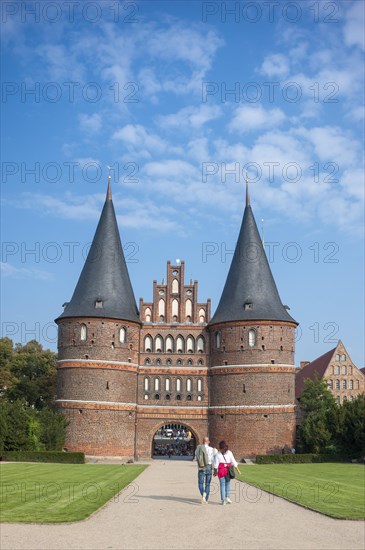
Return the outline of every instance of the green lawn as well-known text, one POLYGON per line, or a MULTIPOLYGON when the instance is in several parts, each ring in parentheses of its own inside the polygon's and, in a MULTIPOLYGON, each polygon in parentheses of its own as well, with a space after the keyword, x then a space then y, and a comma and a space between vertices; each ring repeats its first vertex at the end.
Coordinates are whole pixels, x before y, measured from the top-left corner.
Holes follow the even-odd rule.
POLYGON ((0 518, 1 522, 63 522, 83 520, 127 486, 131 484, 123 494, 115 497, 135 501, 138 490, 138 482, 131 483, 147 466, 141 465, 41 464, 0 464, 0 503, 1 507, 0 518))
POLYGON ((356 519, 365 517, 365 469, 364 465, 351 464, 319 463, 317 464, 284 464, 241 466, 241 475, 239 479, 264 490, 335 518, 347 518, 356 519))

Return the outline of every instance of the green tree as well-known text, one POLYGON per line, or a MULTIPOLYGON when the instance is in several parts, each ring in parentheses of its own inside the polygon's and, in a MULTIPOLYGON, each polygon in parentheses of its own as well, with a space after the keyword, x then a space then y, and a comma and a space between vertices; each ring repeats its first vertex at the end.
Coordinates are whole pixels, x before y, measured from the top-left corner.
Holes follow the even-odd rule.
POLYGON ((365 453, 365 394, 360 395, 352 401, 345 402, 340 408, 338 442, 340 447, 343 452, 351 456, 363 456, 365 453))
POLYGON ((36 443, 31 435, 31 420, 34 415, 34 410, 29 409, 24 402, 18 400, 13 403, 2 403, 2 413, 5 417, 6 431, 3 443, 4 450, 38 450, 36 447, 36 443))
POLYGON ((66 425, 68 424, 66 418, 62 415, 52 410, 44 408, 38 413, 42 428, 41 441, 45 448, 45 450, 50 450, 61 451, 64 446, 66 425))
POLYGON ((304 388, 300 400, 300 406, 302 410, 304 418, 300 428, 300 437, 304 447, 305 451, 317 453, 325 452, 335 442, 338 430, 338 408, 332 393, 328 390, 326 382, 322 379, 317 377, 313 380, 307 378, 304 383, 304 388))
POLYGON ((53 407, 56 393, 56 354, 49 350, 43 350, 42 345, 33 340, 24 345, 17 344, 10 360, 11 364, 10 369, 13 381, 4 394, 8 400, 13 401, 20 399, 24 400, 28 406, 38 409, 45 407, 53 407))
POLYGON ((17 380, 12 371, 11 370, 12 360, 14 352, 13 347, 13 343, 11 339, 6 337, 0 339, 0 395, 3 396, 8 391, 16 384, 17 380))

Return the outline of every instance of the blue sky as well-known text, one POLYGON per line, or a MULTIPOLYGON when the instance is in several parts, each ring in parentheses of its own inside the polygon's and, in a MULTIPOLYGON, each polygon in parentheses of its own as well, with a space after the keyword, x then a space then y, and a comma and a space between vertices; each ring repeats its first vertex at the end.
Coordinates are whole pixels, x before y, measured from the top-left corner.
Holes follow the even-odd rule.
POLYGON ((62 303, 71 298, 104 202, 109 164, 113 188, 113 199, 136 298, 152 299, 152 280, 164 278, 166 260, 185 259, 186 277, 199 280, 201 301, 211 298, 215 310, 227 275, 244 208, 244 184, 246 171, 250 182, 252 208, 260 229, 263 224, 265 245, 283 304, 289 304, 291 315, 301 324, 297 337, 296 361, 311 360, 332 348, 340 337, 358 368, 364 366, 363 282, 363 103, 364 5, 363 1, 265 2, 185 2, 142 1, 120 2, 107 0, 99 2, 3 2, 2 163, 2 334, 22 343, 35 337, 52 350, 56 348, 53 320, 62 312, 62 303))

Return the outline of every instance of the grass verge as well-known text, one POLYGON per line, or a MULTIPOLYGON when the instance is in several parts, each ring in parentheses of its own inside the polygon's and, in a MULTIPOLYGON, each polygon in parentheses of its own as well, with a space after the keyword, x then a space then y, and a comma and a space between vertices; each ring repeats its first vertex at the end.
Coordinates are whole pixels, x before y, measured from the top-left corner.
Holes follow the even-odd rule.
POLYGON ((241 475, 239 479, 264 490, 317 511, 335 518, 350 519, 359 519, 365 517, 365 466, 358 464, 319 463, 321 464, 284 464, 258 465, 241 467, 241 475))
POLYGON ((41 523, 56 522, 70 522, 85 519, 102 506, 113 497, 127 499, 133 502, 133 495, 137 493, 138 487, 137 482, 131 483, 147 466, 143 465, 101 465, 79 464, 0 464, 0 522, 37 522, 41 523), (119 491, 129 486, 123 495, 118 495, 119 491))

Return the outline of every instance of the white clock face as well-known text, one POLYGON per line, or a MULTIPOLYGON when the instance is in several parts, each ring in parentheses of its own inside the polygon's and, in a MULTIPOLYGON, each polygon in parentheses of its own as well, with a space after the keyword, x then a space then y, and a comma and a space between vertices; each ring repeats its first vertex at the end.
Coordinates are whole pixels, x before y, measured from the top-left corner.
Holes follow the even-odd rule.
POLYGON ((164 290, 161 289, 159 292, 159 295, 164 295, 165 294, 164 290))
POLYGON ((186 294, 189 295, 193 294, 191 293, 193 292, 189 289, 190 290, 187 290, 186 294))
POLYGON ((174 276, 177 276, 178 275, 178 271, 176 270, 174 270, 173 273, 174 276))

